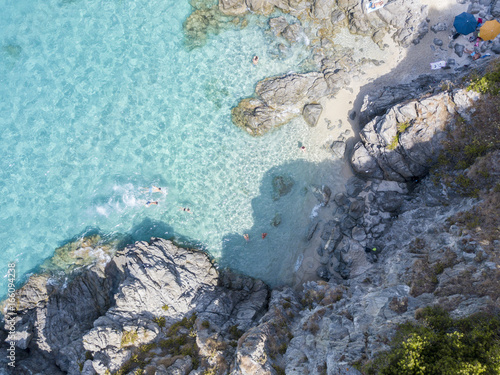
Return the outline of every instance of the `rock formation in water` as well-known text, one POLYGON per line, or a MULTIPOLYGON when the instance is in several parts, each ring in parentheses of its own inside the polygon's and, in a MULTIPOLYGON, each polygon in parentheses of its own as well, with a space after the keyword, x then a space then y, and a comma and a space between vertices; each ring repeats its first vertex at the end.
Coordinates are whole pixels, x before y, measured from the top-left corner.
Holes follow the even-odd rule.
POLYGON ((250 12, 268 16, 276 10, 290 15, 293 21, 287 21, 283 15, 269 19, 270 30, 276 41, 277 56, 286 51, 291 44, 302 43, 314 52, 311 61, 306 62, 308 73, 300 74, 293 72, 283 76, 268 78, 258 83, 253 97, 244 99, 232 110, 232 118, 234 123, 253 135, 261 135, 270 130, 287 122, 303 113, 305 106, 318 102, 322 97, 335 95, 341 88, 349 85, 351 76, 363 73, 363 69, 370 65, 383 63, 366 58, 356 62, 351 58, 352 50, 336 47, 333 40, 337 32, 346 27, 354 34, 370 37, 383 49, 383 37, 389 33, 397 44, 405 47, 418 42, 428 31, 427 18, 427 7, 421 5, 418 0, 405 1, 401 0, 392 1, 376 12, 366 13, 366 4, 360 0, 317 0, 312 2, 300 0, 290 2, 263 0, 219 0, 218 5, 210 1, 192 1, 194 10, 183 25, 188 47, 196 47, 205 43, 208 34, 216 33, 229 27, 244 27, 248 24, 245 18, 250 12))
MULTIPOLYGON (((310 7, 304 2, 289 3, 283 2, 270 2, 276 8, 297 18, 297 23, 289 25, 283 17, 272 18, 269 22, 273 34, 277 37, 283 37, 288 43, 299 41, 301 31, 314 52, 314 59, 317 71, 303 74, 293 73, 284 76, 268 78, 258 83, 256 87, 254 97, 242 100, 232 111, 233 122, 253 135, 261 135, 270 130, 287 122, 304 112, 308 119, 306 107, 326 96, 333 96, 342 88, 348 86, 352 75, 361 73, 365 64, 374 64, 368 59, 357 62, 348 57, 351 54, 334 47, 333 38, 339 27, 348 27, 351 33, 372 37, 375 42, 380 42, 386 33, 391 32, 396 43, 405 47, 418 42, 426 33, 428 29, 426 21, 427 8, 420 6, 418 1, 393 1, 377 12, 367 14, 362 1, 351 1, 317 0, 310 7), (297 30, 300 21, 305 27, 297 30), (294 31, 289 29, 293 26, 297 26, 294 31)), ((258 12, 266 8, 265 2, 225 1, 220 0, 219 7, 225 14, 231 15, 244 13, 248 10, 258 12)))

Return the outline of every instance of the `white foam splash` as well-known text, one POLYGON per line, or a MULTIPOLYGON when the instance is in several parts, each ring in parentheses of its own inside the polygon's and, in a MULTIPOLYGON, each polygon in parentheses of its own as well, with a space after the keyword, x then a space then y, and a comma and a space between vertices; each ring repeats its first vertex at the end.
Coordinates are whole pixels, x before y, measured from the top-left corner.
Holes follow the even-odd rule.
POLYGON ((322 204, 321 203, 316 205, 315 205, 312 210, 310 216, 311 219, 317 217, 318 215, 318 211, 321 206, 322 208, 322 204))

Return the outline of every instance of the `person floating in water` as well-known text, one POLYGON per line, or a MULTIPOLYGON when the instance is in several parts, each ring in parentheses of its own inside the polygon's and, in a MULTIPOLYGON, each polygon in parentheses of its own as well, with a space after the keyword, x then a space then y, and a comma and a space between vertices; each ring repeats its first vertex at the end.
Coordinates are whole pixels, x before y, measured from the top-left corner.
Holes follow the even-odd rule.
POLYGON ((262 239, 266 238, 267 234, 268 233, 262 233, 262 239))
POLYGON ((155 193, 166 193, 165 191, 160 188, 162 187, 157 187, 153 185, 151 187, 147 188, 142 188, 146 191, 144 192, 149 192, 150 194, 155 193))
POLYGON ((182 207, 178 210, 182 211, 192 214, 192 211, 188 208, 182 207))
POLYGON ((249 240, 249 235, 248 234, 244 234, 243 236, 246 241, 248 242, 249 240))
POLYGON ((255 65, 257 65, 259 61, 259 57, 256 55, 255 55, 252 60, 252 63, 255 65))
POLYGON ((157 201, 147 201, 145 204, 146 207, 148 207, 152 205, 158 205, 159 202, 157 201))

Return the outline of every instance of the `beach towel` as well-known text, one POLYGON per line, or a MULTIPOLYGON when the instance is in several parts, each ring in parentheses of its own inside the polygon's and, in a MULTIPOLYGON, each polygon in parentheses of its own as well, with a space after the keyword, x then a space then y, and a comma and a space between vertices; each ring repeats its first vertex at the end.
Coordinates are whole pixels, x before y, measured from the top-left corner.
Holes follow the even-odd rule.
POLYGON ((378 0, 380 1, 368 1, 366 5, 367 13, 370 13, 379 9, 385 6, 385 5, 384 1, 378 0))
POLYGON ((440 69, 446 66, 446 61, 437 61, 439 62, 430 63, 432 71, 433 70, 435 70, 440 69))

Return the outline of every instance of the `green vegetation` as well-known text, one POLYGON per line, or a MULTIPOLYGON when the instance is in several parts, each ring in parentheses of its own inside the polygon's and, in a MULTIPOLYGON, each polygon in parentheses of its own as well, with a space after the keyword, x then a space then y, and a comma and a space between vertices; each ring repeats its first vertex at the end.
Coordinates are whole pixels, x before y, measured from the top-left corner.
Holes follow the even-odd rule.
POLYGON ((390 144, 385 147, 389 150, 393 150, 398 146, 399 142, 399 137, 400 133, 398 132, 393 138, 390 144))
POLYGON ((232 339, 235 340, 239 340, 239 339, 243 334, 244 332, 241 330, 239 330, 237 325, 232 325, 234 326, 229 327, 228 331, 230 334, 232 339))
POLYGON ((201 324, 202 327, 206 329, 210 328, 210 322, 208 320, 204 320, 201 324))
POLYGON ((137 330, 134 330, 130 331, 124 331, 121 340, 121 346, 122 348, 126 346, 131 345, 137 340, 138 336, 137 330))
POLYGON ((400 325, 390 344, 391 350, 386 352, 382 352, 371 361, 359 367, 364 374, 399 375, 451 375, 462 374, 466 375, 493 374, 500 374, 500 316, 481 313, 462 319, 452 319, 447 312, 438 307, 428 307, 415 314, 420 323, 407 323, 400 325))
POLYGON ((281 367, 275 364, 272 364, 273 369, 276 371, 277 375, 286 375, 286 374, 285 370, 281 367))
POLYGON ((152 320, 161 328, 165 327, 166 323, 166 318, 164 317, 156 317, 152 320))
POLYGON ((411 126, 410 122, 406 121, 405 122, 397 124, 397 132, 395 136, 393 138, 390 144, 385 147, 389 150, 393 150, 397 147, 399 143, 400 135, 405 132, 407 128, 411 126))
POLYGON ((500 92, 500 64, 496 64, 491 68, 491 70, 481 77, 473 77, 467 89, 470 91, 475 91, 479 93, 486 94, 498 95, 500 92))

